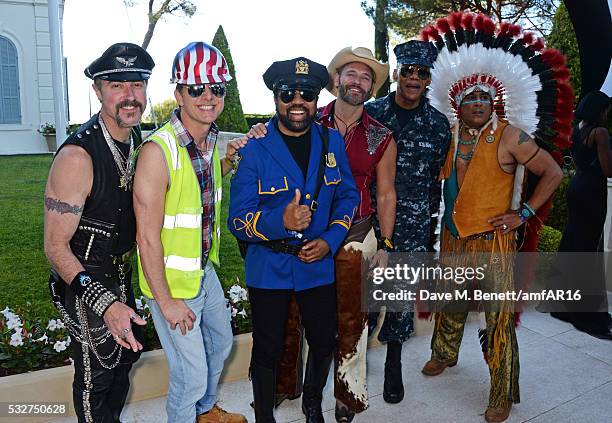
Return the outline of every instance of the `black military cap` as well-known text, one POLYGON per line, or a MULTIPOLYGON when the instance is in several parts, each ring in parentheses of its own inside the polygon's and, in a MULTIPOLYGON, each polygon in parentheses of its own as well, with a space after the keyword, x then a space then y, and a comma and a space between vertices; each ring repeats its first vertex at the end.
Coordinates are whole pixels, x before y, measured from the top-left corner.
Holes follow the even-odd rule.
POLYGON ((437 50, 434 45, 429 42, 417 40, 413 40, 397 45, 393 50, 396 56, 398 65, 405 64, 414 64, 426 66, 433 69, 433 64, 437 56, 437 50))
POLYGON ((90 79, 98 78, 111 81, 131 81, 148 80, 155 64, 151 56, 141 47, 135 44, 129 43, 116 43, 111 46, 97 59, 92 62, 84 71, 85 75, 90 79))
POLYGON ((274 91, 278 90, 300 88, 309 88, 318 92, 328 84, 329 79, 329 75, 325 66, 310 60, 304 57, 299 57, 294 59, 274 62, 266 71, 263 75, 264 82, 269 89, 274 91))

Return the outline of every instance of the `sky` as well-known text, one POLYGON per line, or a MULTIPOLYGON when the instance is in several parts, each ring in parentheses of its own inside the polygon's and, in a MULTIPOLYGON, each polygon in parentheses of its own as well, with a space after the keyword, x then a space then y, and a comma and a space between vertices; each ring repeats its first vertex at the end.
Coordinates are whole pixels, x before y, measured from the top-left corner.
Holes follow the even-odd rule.
MULTIPOLYGON (((273 97, 263 83, 262 75, 272 62, 304 56, 326 66, 338 51, 348 46, 363 46, 374 50, 374 30, 372 21, 367 17, 360 6, 361 0, 311 0, 307 1, 277 0, 224 0, 220 1, 194 0, 199 9, 192 18, 169 17, 158 23, 148 50, 156 63, 148 87, 148 94, 153 105, 172 97, 173 86, 169 83, 172 60, 179 50, 192 41, 211 42, 218 26, 223 25, 234 63, 244 113, 271 113, 274 109, 273 97)), ((98 112, 99 103, 91 88, 91 81, 83 75, 83 69, 113 43, 125 41, 141 44, 147 27, 146 0, 137 0, 137 4, 130 8, 125 7, 122 0, 67 0, 63 17, 64 55, 67 59, 68 82, 71 123, 85 122, 92 113, 98 112)), ((334 98, 324 89, 318 104, 325 105, 334 98)))

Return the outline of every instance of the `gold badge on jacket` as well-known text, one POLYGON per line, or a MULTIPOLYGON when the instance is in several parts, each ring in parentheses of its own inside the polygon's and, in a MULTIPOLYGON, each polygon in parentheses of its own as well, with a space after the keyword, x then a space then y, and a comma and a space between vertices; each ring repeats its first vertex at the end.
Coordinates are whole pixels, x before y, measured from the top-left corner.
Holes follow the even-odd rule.
POLYGON ((309 74, 309 63, 303 60, 297 60, 295 66, 295 74, 309 74))
POLYGON ((326 156, 326 165, 331 168, 336 167, 336 161, 335 156, 333 152, 329 152, 326 156))

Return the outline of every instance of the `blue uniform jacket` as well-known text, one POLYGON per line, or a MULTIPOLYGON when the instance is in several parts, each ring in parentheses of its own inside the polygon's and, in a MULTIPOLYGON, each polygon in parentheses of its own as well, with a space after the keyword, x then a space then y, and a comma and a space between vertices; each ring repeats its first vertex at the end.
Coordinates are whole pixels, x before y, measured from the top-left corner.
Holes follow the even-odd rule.
POLYGON ((237 171, 232 179, 228 223, 229 230, 238 238, 250 243, 245 260, 246 285, 257 288, 304 290, 334 282, 334 256, 347 234, 359 201, 359 195, 346 157, 343 138, 336 130, 330 130, 328 150, 335 159, 335 166, 325 165, 324 178, 318 197, 318 208, 313 214, 310 226, 303 231, 303 239, 312 240, 320 238, 327 242, 331 251, 321 260, 308 264, 289 254, 275 252, 260 243, 264 241, 293 238, 292 243, 300 244, 296 236, 285 229, 283 219, 284 208, 293 200, 297 188, 301 193, 300 204, 310 205, 315 188, 322 146, 322 127, 314 123, 311 130, 311 150, 306 181, 272 120, 268 126, 268 133, 264 138, 250 140, 246 147, 240 150, 241 157, 237 171))

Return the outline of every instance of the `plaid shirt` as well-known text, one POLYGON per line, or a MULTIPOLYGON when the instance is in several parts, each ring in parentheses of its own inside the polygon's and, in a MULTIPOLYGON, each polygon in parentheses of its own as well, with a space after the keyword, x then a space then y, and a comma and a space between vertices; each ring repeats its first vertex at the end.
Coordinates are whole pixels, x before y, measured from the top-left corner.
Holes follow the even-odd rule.
POLYGON ((206 265, 209 251, 212 245, 212 239, 214 220, 214 197, 213 193, 214 189, 212 165, 212 158, 214 149, 219 131, 214 123, 211 126, 207 136, 204 152, 198 149, 195 142, 192 137, 187 131, 180 120, 180 113, 179 109, 175 109, 171 117, 171 124, 176 135, 180 145, 186 148, 190 157, 193 168, 199 182, 201 195, 202 205, 202 270, 206 265))

